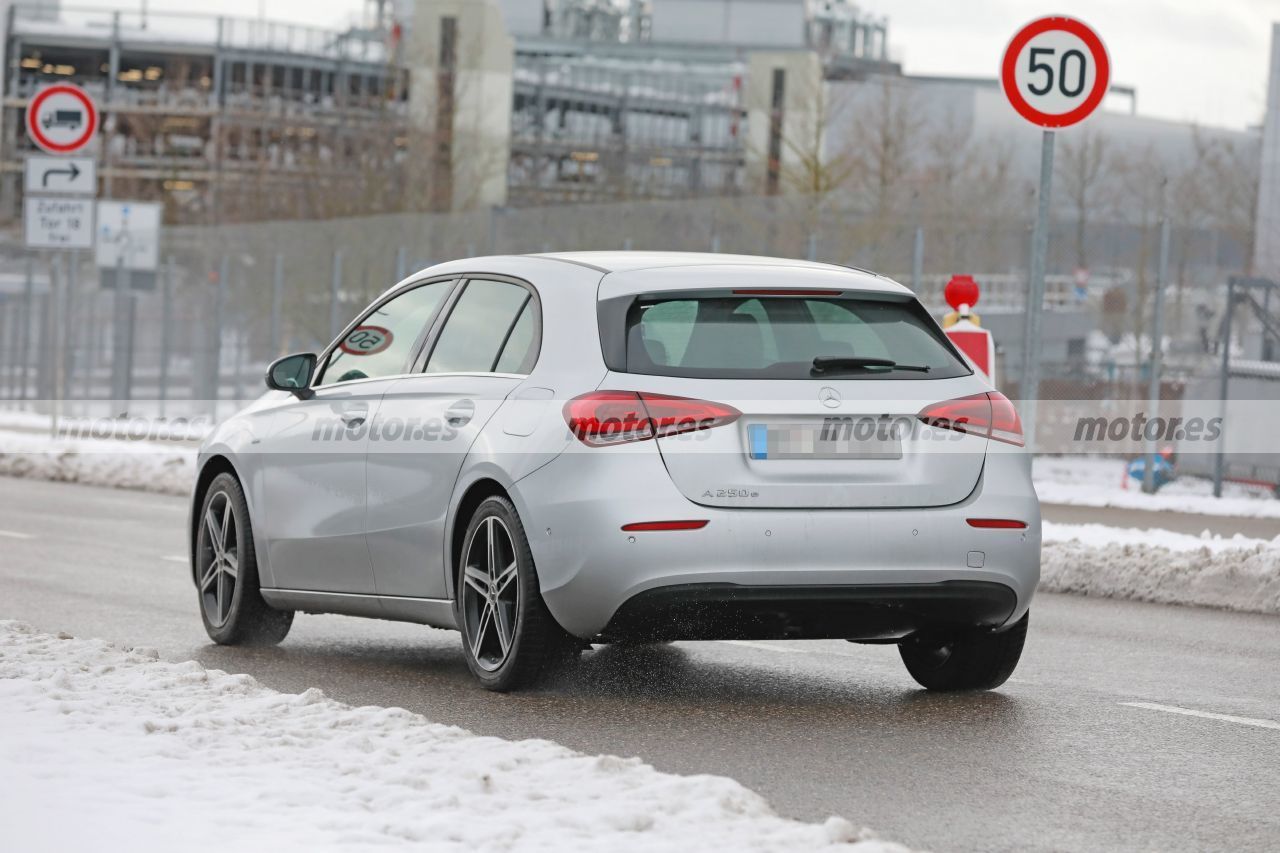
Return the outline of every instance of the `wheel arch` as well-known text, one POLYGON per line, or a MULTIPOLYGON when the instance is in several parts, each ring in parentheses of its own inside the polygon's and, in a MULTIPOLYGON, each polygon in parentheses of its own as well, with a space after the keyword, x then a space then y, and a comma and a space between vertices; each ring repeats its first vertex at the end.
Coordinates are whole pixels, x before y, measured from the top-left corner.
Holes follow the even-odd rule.
POLYGON ((471 518, 478 506, 489 497, 498 496, 511 500, 511 495, 507 488, 499 481, 490 476, 481 476, 469 484, 455 502, 447 538, 446 589, 450 599, 456 599, 456 577, 467 528, 471 518))
POLYGON ((196 582, 196 542, 199 526, 200 509, 209 486, 216 477, 224 473, 229 473, 244 487, 243 481, 229 458, 219 453, 209 457, 200 469, 193 489, 189 515, 188 533, 189 565, 193 582, 196 582))

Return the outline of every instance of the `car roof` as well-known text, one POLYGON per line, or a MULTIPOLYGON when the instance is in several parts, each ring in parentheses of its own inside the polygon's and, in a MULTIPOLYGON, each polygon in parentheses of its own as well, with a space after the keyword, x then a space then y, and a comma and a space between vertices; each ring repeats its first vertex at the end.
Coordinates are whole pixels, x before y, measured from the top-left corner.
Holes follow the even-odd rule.
POLYGON ((598 288, 600 297, 653 288, 666 289, 685 283, 701 282, 702 274, 713 271, 718 280, 730 278, 741 286, 774 286, 774 272, 785 270, 803 280, 806 285, 912 295, 911 291, 898 282, 876 273, 847 266, 794 259, 762 256, 688 252, 639 251, 578 251, 465 258, 441 263, 416 273, 396 286, 402 286, 425 275, 460 275, 492 273, 520 276, 528 275, 529 264, 569 264, 600 276, 578 281, 580 285, 598 288))
POLYGON ((594 251, 558 252, 535 254, 530 256, 553 259, 592 267, 610 273, 676 267, 703 266, 744 266, 805 268, 819 270, 848 272, 852 271, 875 275, 867 271, 840 265, 794 259, 762 256, 695 252, 627 251, 594 251))

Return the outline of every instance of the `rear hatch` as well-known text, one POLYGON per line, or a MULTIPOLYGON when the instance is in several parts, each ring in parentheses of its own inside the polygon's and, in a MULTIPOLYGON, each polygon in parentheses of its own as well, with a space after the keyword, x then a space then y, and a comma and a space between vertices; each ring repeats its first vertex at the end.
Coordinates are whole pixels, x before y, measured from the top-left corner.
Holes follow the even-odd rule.
MULTIPOLYGON (((689 500, 708 506, 754 508, 877 508, 942 506, 963 500, 977 485, 984 463, 993 409, 986 382, 974 374, 908 290, 890 282, 847 274, 817 287, 796 285, 652 290, 601 299, 601 332, 611 372, 600 388, 635 393, 656 428, 661 455, 674 484, 689 500)), ((770 270, 773 281, 787 278, 786 271, 770 270)), ((716 268, 700 271, 710 279, 716 268)), ((1014 428, 1005 422, 1006 439, 1014 428)))

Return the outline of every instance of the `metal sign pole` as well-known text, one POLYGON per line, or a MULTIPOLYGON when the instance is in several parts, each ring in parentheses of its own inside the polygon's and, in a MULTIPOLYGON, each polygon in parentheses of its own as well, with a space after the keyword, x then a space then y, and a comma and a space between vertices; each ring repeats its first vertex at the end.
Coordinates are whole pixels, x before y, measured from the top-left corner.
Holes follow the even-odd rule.
POLYGON ((129 352, 132 348, 129 297, 129 271, 125 264, 125 248, 123 245, 116 258, 113 301, 114 311, 112 357, 112 399, 115 405, 127 400, 129 395, 129 352))
POLYGON ((162 418, 166 415, 166 403, 168 399, 169 373, 169 364, 172 346, 172 292, 176 275, 174 258, 171 254, 167 259, 161 284, 161 331, 158 398, 159 402, 159 413, 162 418))
POLYGON ((338 333, 341 329, 340 320, 340 304, 343 263, 343 250, 339 248, 334 250, 332 261, 332 267, 331 284, 329 298, 329 334, 331 340, 336 338, 338 333))
POLYGON ((29 349, 32 345, 35 312, 34 307, 34 269, 33 260, 29 254, 26 260, 22 316, 23 320, 22 332, 18 350, 18 362, 20 366, 19 399, 25 404, 28 398, 28 391, 30 363, 29 349))
POLYGON ((918 299, 921 294, 923 269, 924 247, 924 230, 922 226, 917 226, 914 233, 914 237, 912 257, 912 288, 918 299))
POLYGON ((50 437, 57 439, 59 428, 60 402, 63 391, 63 378, 64 362, 62 329, 64 320, 64 295, 67 290, 67 281, 74 252, 68 252, 62 256, 62 274, 52 277, 50 294, 51 304, 51 348, 52 364, 50 437))
POLYGON ((11 373, 11 349, 13 337, 10 324, 11 311, 9 299, 0 299, 0 335, 4 335, 0 339, 0 379, 3 383, 3 395, 0 395, 0 401, 6 402, 11 393, 10 383, 11 373))
POLYGON ((1035 451, 1037 406, 1040 378, 1040 342, 1042 334, 1043 309, 1050 211, 1049 205, 1054 164, 1054 131, 1046 129, 1043 133, 1036 225, 1033 236, 1024 331, 1021 402, 1026 451, 1031 455, 1035 451))
MULTIPOLYGON (((284 290, 284 258, 282 253, 277 253, 274 259, 270 321, 270 350, 272 359, 282 355, 282 321, 284 290)), ((403 278, 407 273, 399 274, 397 281, 403 278)), ((403 249, 400 249, 400 256, 403 261, 403 249)))
POLYGON ((1220 343, 1222 350, 1219 400, 1222 428, 1217 440, 1214 470, 1214 486, 1213 493, 1215 498, 1221 498, 1225 471, 1225 439, 1226 413, 1230 375, 1230 353, 1235 297, 1235 281, 1232 277, 1228 281, 1226 311, 1220 343))
MULTIPOLYGON (((66 288, 63 301, 62 342, 61 348, 63 363, 60 374, 62 386, 62 399, 67 400, 71 397, 78 360, 76 356, 76 337, 74 329, 79 312, 76 307, 80 304, 79 297, 80 254, 77 250, 69 253, 67 265, 66 288)), ((65 408, 68 414, 72 413, 74 407, 68 404, 65 408)))
POLYGON ((215 295, 215 307, 209 361, 206 372, 206 392, 208 396, 208 411, 216 420, 218 403, 220 397, 221 357, 224 316, 227 305, 227 283, 230 273, 229 257, 224 251, 219 260, 217 287, 215 295))
MULTIPOLYGON (((1170 227, 1169 219, 1165 218, 1161 223, 1158 271, 1154 299, 1149 386, 1148 423, 1159 415, 1161 395, 1162 341, 1163 333, 1163 304, 1167 286, 1170 227)), ((1155 462, 1158 450, 1156 439, 1146 440, 1146 457, 1144 464, 1143 491, 1149 494, 1155 493, 1155 462)))

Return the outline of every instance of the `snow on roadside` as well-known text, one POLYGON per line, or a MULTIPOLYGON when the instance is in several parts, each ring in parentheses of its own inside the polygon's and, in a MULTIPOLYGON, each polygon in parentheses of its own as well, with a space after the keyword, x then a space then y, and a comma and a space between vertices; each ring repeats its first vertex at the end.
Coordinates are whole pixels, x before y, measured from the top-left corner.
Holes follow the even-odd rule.
POLYGON ((1041 503, 1191 513, 1221 516, 1271 518, 1280 519, 1280 502, 1268 489, 1232 483, 1224 483, 1224 496, 1220 499, 1212 497, 1212 483, 1204 478, 1184 477, 1167 484, 1154 495, 1144 494, 1138 481, 1130 480, 1126 489, 1126 460, 1119 457, 1038 457, 1033 461, 1033 480, 1041 503))
POLYGON ((1111 527, 1095 524, 1069 525, 1044 522, 1040 590, 1188 605, 1196 605, 1280 615, 1280 535, 1272 540, 1251 539, 1238 535, 1230 538, 1186 535, 1164 530, 1143 530, 1111 527))
POLYGON ((195 477, 195 463, 197 448, 194 444, 87 438, 51 438, 46 434, 0 429, 0 475, 139 490, 185 496, 190 494, 195 477))
POLYGON ((343 706, 313 689, 293 696, 265 688, 249 676, 160 661, 156 652, 45 634, 21 623, 0 620, 0 820, 7 848, 33 853, 74 849, 146 851, 304 850, 383 851, 396 846, 438 850, 583 850, 652 851, 718 848, 738 851, 848 850, 860 853, 900 853, 907 848, 880 841, 840 817, 810 825, 777 816, 763 798, 728 778, 663 774, 635 759, 584 755, 544 740, 507 741, 437 724, 402 709, 343 706))

